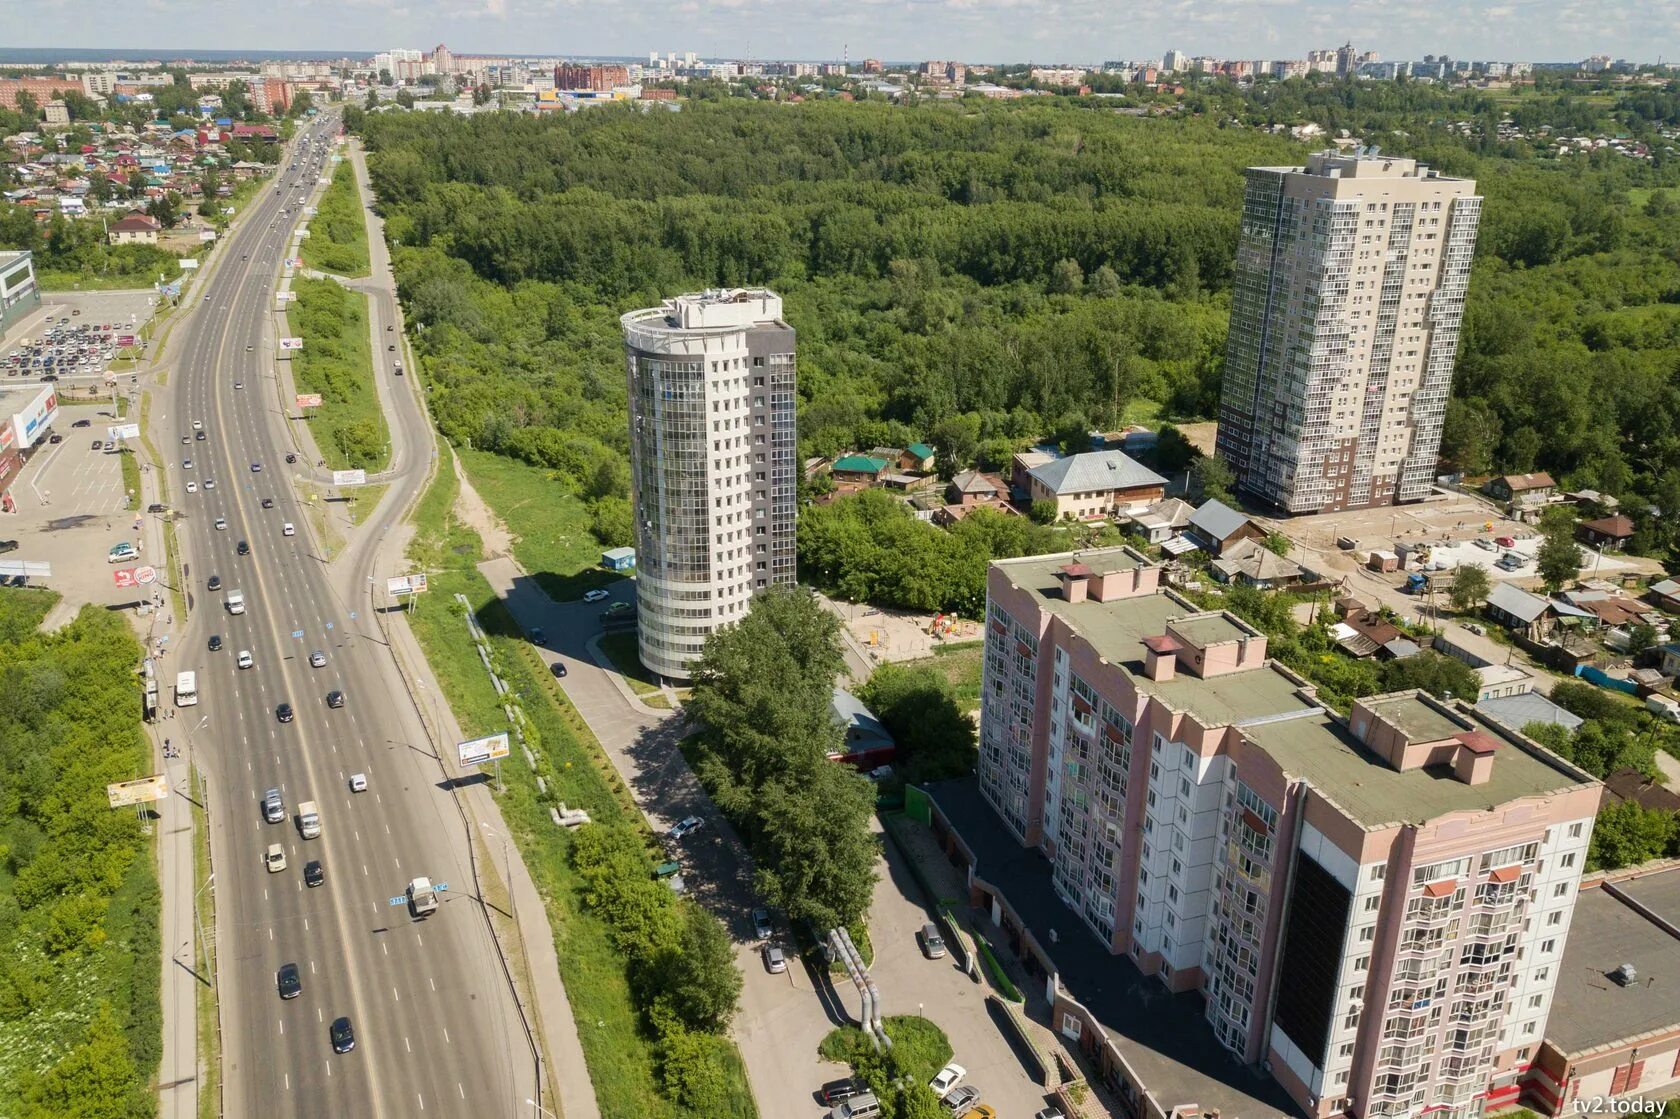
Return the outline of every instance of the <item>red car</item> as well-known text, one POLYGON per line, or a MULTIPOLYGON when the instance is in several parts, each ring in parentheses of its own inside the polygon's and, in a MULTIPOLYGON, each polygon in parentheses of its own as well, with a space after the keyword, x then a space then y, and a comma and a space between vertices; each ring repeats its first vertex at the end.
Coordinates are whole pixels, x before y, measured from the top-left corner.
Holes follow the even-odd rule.
POLYGON ((1502 547, 1507 548, 1514 547, 1515 543, 1514 538, 1507 536, 1495 537, 1495 543, 1502 547))

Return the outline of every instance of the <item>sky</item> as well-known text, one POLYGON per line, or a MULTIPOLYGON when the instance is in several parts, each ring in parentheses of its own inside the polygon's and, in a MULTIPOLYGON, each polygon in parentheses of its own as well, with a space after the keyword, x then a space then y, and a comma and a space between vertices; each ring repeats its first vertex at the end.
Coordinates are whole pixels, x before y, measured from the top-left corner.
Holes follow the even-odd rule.
POLYGON ((1140 5, 1123 0, 124 0, 100 5, 96 30, 78 18, 82 0, 23 0, 0 4, 0 42, 19 47, 91 47, 160 52, 202 49, 371 52, 396 47, 428 49, 442 41, 457 53, 595 56, 694 51, 706 58, 919 60, 934 58, 978 62, 1092 62, 1157 58, 1169 48, 1230 58, 1294 58, 1348 41, 1385 59, 1420 59, 1426 53, 1469 59, 1568 61, 1596 53, 1647 61, 1680 59, 1680 0, 1145 0, 1140 5))

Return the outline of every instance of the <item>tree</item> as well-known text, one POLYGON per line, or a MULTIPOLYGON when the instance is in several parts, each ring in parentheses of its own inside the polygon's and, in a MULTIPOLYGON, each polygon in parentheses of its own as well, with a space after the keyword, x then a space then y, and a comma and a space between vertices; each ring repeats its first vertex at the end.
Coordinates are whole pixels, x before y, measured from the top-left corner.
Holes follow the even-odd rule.
POLYGON ((1118 276, 1114 269, 1107 264, 1102 264, 1092 275, 1088 290, 1089 295, 1098 298, 1113 298, 1121 293, 1121 285, 1118 276))
POLYGON ((679 940, 660 949, 649 970, 657 988, 652 1000, 654 1015, 667 1015, 686 1029, 718 1034, 726 1028, 735 1011, 744 978, 735 963, 732 944, 721 923, 705 909, 690 901, 680 905, 682 921, 679 940))
POLYGON ((488 83, 481 83, 473 88, 473 101, 475 105, 481 106, 489 104, 493 99, 493 92, 488 83))
POLYGON ((38 102, 35 96, 27 90, 20 90, 15 96, 15 110, 27 121, 33 122, 38 118, 40 110, 38 102))
POLYGON ((1543 539, 1537 554, 1538 572, 1549 594, 1555 593, 1577 577, 1581 564, 1579 549, 1574 540, 1571 524, 1561 521, 1555 521, 1543 528, 1543 539))
POLYGON ((1425 649, 1415 656, 1388 661, 1382 668, 1381 686, 1384 692, 1414 689, 1421 689, 1442 698, 1458 698, 1473 701, 1479 693, 1480 682, 1474 671, 1458 659, 1425 649))
POLYGON ((134 171, 129 174, 126 183, 129 197, 138 198, 144 195, 149 184, 147 177, 143 172, 134 171))
POLYGON ((1291 542, 1283 533, 1273 531, 1267 534, 1262 543, 1266 549, 1281 557, 1287 557, 1291 547, 1291 542))
POLYGON ((892 735, 898 748, 895 770, 905 781, 917 783, 965 775, 973 769, 976 758, 976 730, 974 721, 957 701, 953 687, 941 672, 928 666, 912 667, 888 663, 877 667, 858 696, 873 710, 892 735))
POLYGON ((377 108, 380 102, 377 92, 373 88, 369 88, 364 103, 364 109, 371 110, 377 108))
POLYGON ((89 174, 89 195, 97 202, 102 204, 111 200, 114 195, 114 189, 109 177, 104 171, 97 171, 89 174))
POLYGON ((1084 285, 1084 276, 1079 264, 1075 260, 1063 258, 1052 266, 1047 289, 1052 294, 1077 294, 1084 285))
POLYGON ((1204 455, 1197 458, 1191 466, 1192 489, 1204 500, 1216 500, 1233 507, 1237 504, 1230 489, 1235 481, 1235 476, 1229 465, 1219 456, 1204 455))
POLYGON ((1587 870, 1613 869, 1643 863, 1655 858, 1680 854, 1680 821, 1673 812, 1646 809, 1636 801, 1606 804, 1600 811, 1594 825, 1587 863, 1587 870))
POLYGON ((1629 632, 1627 653, 1635 656, 1656 645, 1658 640, 1658 634, 1654 626, 1648 623, 1642 622, 1632 626, 1629 632))
POLYGON ((1057 519, 1058 511, 1058 505, 1055 500, 1047 498, 1040 498, 1032 501, 1029 508, 1029 516, 1035 522, 1041 525, 1049 525, 1057 519))
POLYGON ((1461 612, 1472 610, 1485 599, 1491 588, 1491 582, 1486 567, 1479 563, 1467 561, 1458 565, 1454 570, 1453 581, 1449 591, 1449 599, 1454 609, 1461 612))
POLYGON ((161 223, 164 228, 173 228, 180 218, 181 196, 175 191, 166 191, 148 204, 147 212, 161 223))
POLYGON ((930 434, 937 452, 937 466, 941 477, 948 479, 961 470, 973 464, 980 437, 981 417, 974 412, 947 417, 936 425, 930 434))
POLYGON ((214 169, 207 169, 200 182, 201 198, 199 209, 201 216, 212 217, 218 214, 221 208, 221 202, 218 196, 221 183, 220 177, 214 169))

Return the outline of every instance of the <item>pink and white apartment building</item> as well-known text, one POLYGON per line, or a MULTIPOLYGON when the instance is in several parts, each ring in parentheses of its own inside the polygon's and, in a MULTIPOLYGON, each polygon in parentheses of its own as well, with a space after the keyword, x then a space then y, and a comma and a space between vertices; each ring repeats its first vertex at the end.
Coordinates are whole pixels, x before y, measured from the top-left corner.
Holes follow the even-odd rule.
POLYGON ((978 776, 980 792, 1017 840, 1047 856, 1056 893, 1125 969, 1134 966, 1172 990, 1200 992, 1211 1037, 1244 1064, 1268 1071, 1306 1115, 1459 1119, 1512 1103, 1542 1040, 1602 787, 1592 776, 1461 702, 1410 691, 1358 699, 1346 718, 1325 708, 1306 681, 1267 656, 1267 636, 1226 611, 1204 610, 1160 584, 1160 568, 1130 548, 997 562, 990 567, 978 776))

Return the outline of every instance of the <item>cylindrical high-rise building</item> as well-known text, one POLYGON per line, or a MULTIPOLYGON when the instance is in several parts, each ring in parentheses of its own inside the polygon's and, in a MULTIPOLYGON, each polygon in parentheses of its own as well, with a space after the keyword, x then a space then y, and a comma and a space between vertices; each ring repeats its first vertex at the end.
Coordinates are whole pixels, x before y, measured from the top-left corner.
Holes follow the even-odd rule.
POLYGON ((686 681, 707 635, 745 616, 751 596, 761 588, 794 582, 796 497, 795 331, 782 319, 781 298, 768 290, 724 289, 684 295, 622 317, 627 357, 633 499, 637 538, 639 655, 645 667, 662 676, 686 681))

